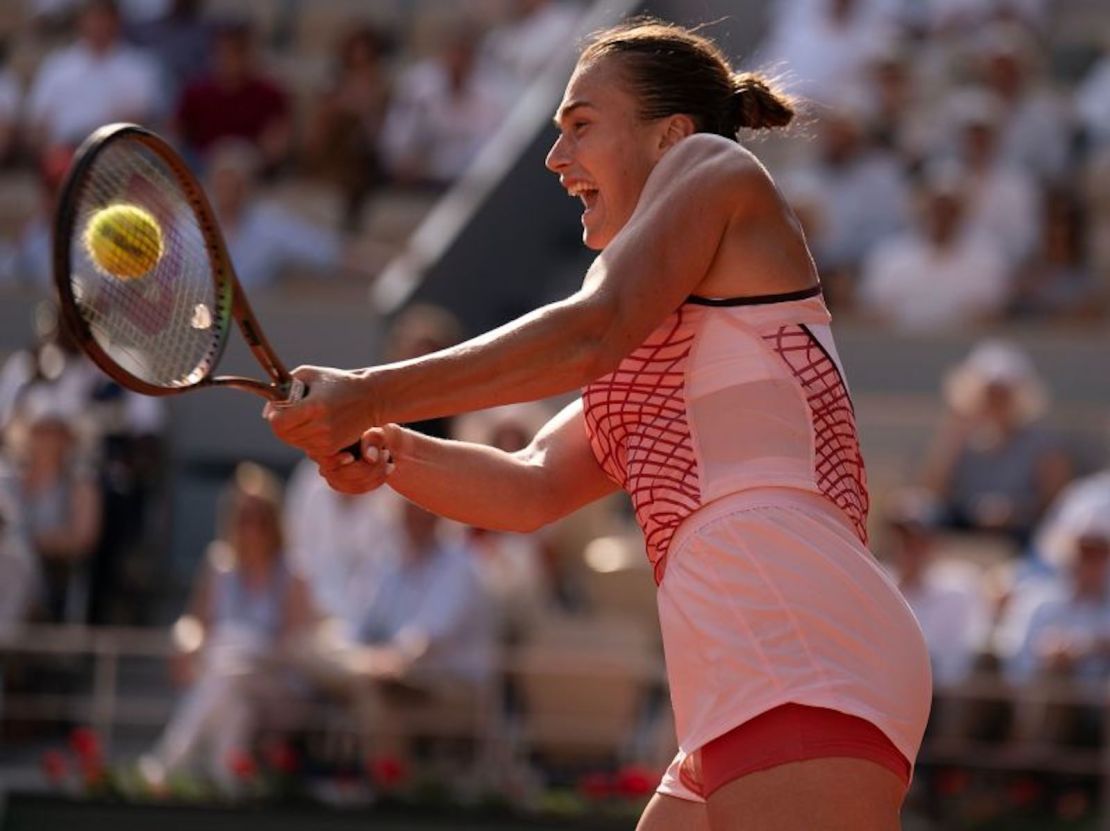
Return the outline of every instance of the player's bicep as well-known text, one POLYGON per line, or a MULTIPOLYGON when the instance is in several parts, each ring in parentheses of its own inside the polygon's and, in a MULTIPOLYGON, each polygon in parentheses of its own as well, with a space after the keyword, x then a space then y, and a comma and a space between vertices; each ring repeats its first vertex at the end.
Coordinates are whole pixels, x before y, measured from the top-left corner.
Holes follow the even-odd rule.
POLYGON ((542 482, 541 491, 549 521, 553 521, 617 490, 618 486, 604 472, 593 454, 586 428, 581 399, 578 399, 554 416, 537 434, 529 446, 517 454, 521 460, 534 467, 542 482))

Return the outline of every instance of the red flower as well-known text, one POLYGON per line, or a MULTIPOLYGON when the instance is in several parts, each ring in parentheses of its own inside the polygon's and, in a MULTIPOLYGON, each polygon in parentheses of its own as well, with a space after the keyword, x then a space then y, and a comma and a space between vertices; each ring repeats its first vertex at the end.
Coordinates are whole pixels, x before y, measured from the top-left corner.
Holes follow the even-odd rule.
POLYGON ((614 792, 614 783, 606 773, 595 772, 582 776, 578 782, 578 790, 583 796, 593 799, 602 799, 611 796, 614 792))
POLYGON ((100 740, 95 731, 87 727, 77 727, 71 733, 69 739, 69 745, 71 749, 83 764, 98 763, 102 760, 102 749, 100 740))
POLYGON ((300 765, 300 760, 297 753, 288 741, 282 740, 276 740, 266 745, 263 752, 265 760, 268 766, 279 773, 290 775, 296 773, 300 765))
POLYGON ((405 764, 399 758, 388 756, 371 758, 367 764, 367 771, 372 783, 384 789, 393 789, 403 784, 409 777, 409 772, 405 764))
POLYGON ((240 749, 236 749, 229 752, 227 762, 230 771, 239 779, 243 781, 249 781, 254 779, 258 773, 258 767, 253 757, 247 752, 240 749))
POLYGON ((658 783, 658 777, 645 767, 630 765, 621 769, 616 776, 615 785, 616 792, 625 797, 638 798, 652 794, 655 790, 658 783))
POLYGON ((104 782, 107 778, 107 769, 101 761, 95 759, 91 759, 82 765, 82 774, 86 787, 94 787, 104 782))
POLYGON ((48 750, 43 753, 40 760, 41 769, 47 780, 53 785, 59 785, 68 773, 68 767, 65 755, 61 751, 53 750, 48 750))
POLYGON ((1038 800, 1044 790, 1043 784, 1030 777, 1021 777, 1009 783, 1007 790, 1011 803, 1019 807, 1028 807, 1038 800))

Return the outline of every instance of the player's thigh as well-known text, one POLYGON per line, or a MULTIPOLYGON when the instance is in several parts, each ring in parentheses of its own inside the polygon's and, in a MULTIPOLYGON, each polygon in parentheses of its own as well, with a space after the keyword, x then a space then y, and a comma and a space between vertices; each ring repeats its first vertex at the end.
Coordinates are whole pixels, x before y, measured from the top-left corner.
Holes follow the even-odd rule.
POLYGON ((721 787, 708 798, 707 807, 710 831, 858 831, 900 831, 899 816, 905 789, 900 778, 882 766, 866 760, 849 758, 827 758, 788 763, 744 776, 721 787))
POLYGON ((635 831, 709 831, 710 827, 708 823, 705 804, 656 793, 652 798, 643 813, 635 831))

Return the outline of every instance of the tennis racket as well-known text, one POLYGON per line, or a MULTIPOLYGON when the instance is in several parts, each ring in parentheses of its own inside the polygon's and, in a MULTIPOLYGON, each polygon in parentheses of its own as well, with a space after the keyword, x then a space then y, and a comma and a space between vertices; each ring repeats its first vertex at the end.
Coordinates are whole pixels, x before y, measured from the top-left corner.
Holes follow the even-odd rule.
MULTIPOLYGON (((60 195, 55 221, 54 276, 64 322, 83 351, 109 376, 123 387, 148 395, 172 395, 204 387, 227 387, 246 391, 273 402, 293 402, 307 394, 307 388, 290 374, 263 334, 237 278, 212 209, 199 182, 173 148, 153 132, 133 124, 111 124, 94 131, 79 148, 60 195), (122 278, 99 261, 87 236, 94 217, 112 206, 123 206, 153 221, 158 229, 111 228, 116 253, 150 268, 122 278), (265 374, 265 379, 214 374, 224 351, 233 320, 265 374)), ((357 443, 348 449, 359 456, 357 443)))

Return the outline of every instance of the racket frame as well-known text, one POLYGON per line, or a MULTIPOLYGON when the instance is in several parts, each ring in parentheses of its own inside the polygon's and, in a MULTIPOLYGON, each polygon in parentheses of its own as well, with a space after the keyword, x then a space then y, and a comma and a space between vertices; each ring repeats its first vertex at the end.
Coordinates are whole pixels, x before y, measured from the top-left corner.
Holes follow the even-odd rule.
POLYGON ((120 385, 143 394, 155 396, 173 395, 201 387, 228 387, 247 391, 271 401, 281 402, 303 395, 303 390, 276 354, 263 333, 236 275, 214 212, 200 183, 181 157, 169 144, 155 133, 135 124, 118 123, 103 126, 92 133, 78 149, 59 196, 53 248, 54 277, 64 322, 80 347, 94 363, 120 385), (90 168, 101 153, 118 141, 136 141, 153 153, 172 171, 194 213, 203 237, 215 287, 216 302, 215 317, 221 328, 217 341, 209 351, 203 375, 193 383, 170 386, 152 384, 123 369, 98 343, 88 323, 79 310, 72 290, 71 267, 78 204, 77 197, 90 168), (226 347, 229 329, 228 320, 234 320, 253 355, 271 379, 270 383, 242 376, 212 376, 226 347))

